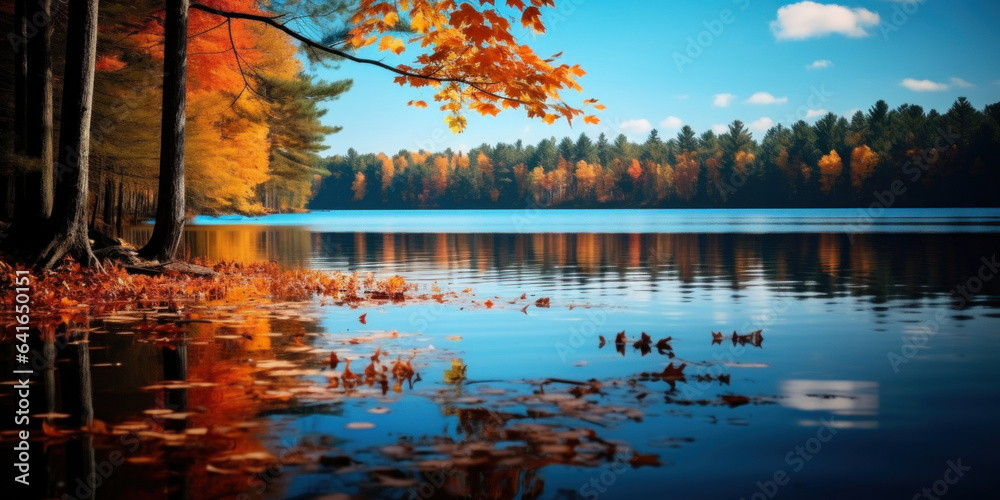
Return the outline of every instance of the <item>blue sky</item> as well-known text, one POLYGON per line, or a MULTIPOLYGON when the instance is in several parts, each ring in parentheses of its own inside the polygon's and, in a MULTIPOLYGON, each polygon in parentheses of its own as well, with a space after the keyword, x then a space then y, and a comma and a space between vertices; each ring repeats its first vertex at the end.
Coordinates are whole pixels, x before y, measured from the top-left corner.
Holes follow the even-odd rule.
MULTIPOLYGON (((814 2, 748 0, 682 1, 639 1, 557 0, 558 9, 545 12, 547 32, 528 43, 542 56, 563 51, 562 62, 581 64, 588 74, 580 80, 584 94, 566 93, 567 101, 579 103, 584 97, 596 97, 609 108, 598 114, 603 123, 593 126, 562 121, 550 126, 510 109, 493 118, 470 114, 468 131, 452 135, 443 122, 444 114, 433 106, 431 90, 399 87, 386 70, 350 63, 318 72, 325 79, 353 78, 355 88, 328 106, 327 124, 344 126, 344 130, 327 138, 328 154, 342 154, 351 146, 361 152, 460 149, 521 139, 530 144, 552 137, 624 133, 636 142, 644 139, 652 126, 664 137, 674 137, 680 124, 688 124, 699 132, 740 119, 749 125, 758 141, 771 123, 813 122, 824 110, 847 116, 884 98, 892 108, 907 102, 944 112, 958 96, 967 96, 977 108, 1000 100, 1000 29, 1000 3, 993 0, 885 0, 814 2), (405 106, 410 99, 424 99, 432 105, 425 110, 405 106)), ((389 63, 410 62, 414 54, 408 50, 400 59, 386 58, 389 63)), ((361 55, 382 58, 384 54, 366 50, 361 55)))

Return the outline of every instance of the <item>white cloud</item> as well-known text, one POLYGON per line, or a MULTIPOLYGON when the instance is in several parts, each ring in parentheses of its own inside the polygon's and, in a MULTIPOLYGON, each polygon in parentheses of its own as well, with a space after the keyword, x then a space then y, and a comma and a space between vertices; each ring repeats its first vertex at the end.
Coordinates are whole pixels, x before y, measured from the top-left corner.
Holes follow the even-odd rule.
POLYGON ((805 67, 808 69, 822 69, 827 68, 833 65, 832 61, 824 59, 820 60, 817 60, 810 64, 805 67))
POLYGON ((778 98, 767 92, 757 92, 744 102, 748 104, 762 104, 760 105, 779 104, 785 103, 789 100, 787 97, 778 98))
POLYGON ((684 122, 679 118, 674 116, 670 116, 659 123, 660 127, 669 130, 677 130, 682 127, 684 122))
POLYGON ((829 112, 826 110, 821 108, 819 109, 809 109, 806 114, 804 118, 809 119, 814 118, 826 115, 829 112))
POLYGON ((994 86, 995 85, 1000 85, 1000 79, 993 81, 994 86))
POLYGON ((839 34, 851 37, 865 37, 871 34, 867 29, 878 25, 881 17, 876 13, 863 8, 851 8, 834 4, 825 5, 809 1, 804 1, 778 8, 777 19, 771 22, 770 27, 777 40, 800 40, 834 34, 839 34))
POLYGON ((624 120, 619 126, 619 131, 629 134, 637 134, 646 133, 652 130, 652 126, 648 120, 643 119, 624 120))
POLYGON ((728 93, 721 94, 717 94, 714 96, 713 105, 715 107, 728 107, 731 103, 736 97, 734 94, 728 93))
POLYGON ((854 116, 857 112, 862 110, 859 108, 852 108, 846 112, 844 116, 848 118, 850 118, 854 116))
POLYGON ((912 91, 918 92, 941 91, 947 90, 950 86, 948 84, 940 83, 929 80, 918 80, 911 78, 906 78, 901 83, 901 85, 912 91))
POLYGON ((761 117, 761 118, 752 122, 748 126, 748 128, 753 131, 761 132, 765 132, 769 129, 774 126, 774 122, 771 118, 767 117, 761 117))
POLYGON ((955 87, 966 88, 970 88, 974 87, 974 85, 963 79, 955 77, 951 77, 951 85, 955 87))
POLYGON ((711 129, 716 135, 720 135, 725 133, 728 132, 728 126, 723 124, 713 124, 711 128, 711 129))
POLYGON ((528 136, 532 130, 531 125, 525 125, 525 126, 521 131, 521 136, 524 137, 528 136))
POLYGON ((676 96, 676 98, 679 100, 686 100, 690 98, 690 95, 686 94, 681 94, 676 96))

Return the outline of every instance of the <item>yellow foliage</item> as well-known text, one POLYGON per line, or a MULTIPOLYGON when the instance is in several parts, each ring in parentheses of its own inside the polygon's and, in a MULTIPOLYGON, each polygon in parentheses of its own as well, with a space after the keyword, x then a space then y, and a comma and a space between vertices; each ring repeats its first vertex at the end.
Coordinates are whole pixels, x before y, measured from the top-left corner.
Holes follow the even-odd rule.
POLYGON ((393 160, 388 157, 383 153, 378 156, 382 165, 382 190, 383 194, 387 193, 390 186, 391 186, 395 171, 395 166, 393 160))
POLYGON ((855 190, 860 191, 865 180, 867 180, 872 174, 879 161, 878 155, 871 150, 867 145, 862 145, 855 148, 852 152, 850 162, 851 177, 852 185, 855 190))
POLYGON ((355 175, 355 179, 352 184, 351 188, 354 194, 353 200, 358 201, 363 200, 366 190, 366 175, 362 172, 357 172, 355 175))
POLYGON ((741 173, 745 173, 747 166, 751 164, 755 161, 755 157, 752 153, 748 153, 743 151, 740 151, 736 153, 734 160, 736 170, 741 173))
POLYGON ((835 150, 831 150, 829 154, 822 157, 819 162, 821 189, 824 194, 829 194, 836 183, 837 179, 841 176, 843 169, 843 163, 840 156, 835 150))
POLYGON ((589 195, 594 189, 596 183, 597 175, 596 168, 585 161, 581 160, 576 165, 575 175, 577 186, 577 192, 579 196, 584 197, 589 195))
MULTIPOLYGON (((268 177, 269 151, 268 129, 265 124, 242 114, 236 117, 218 112, 228 105, 226 96, 197 93, 189 103, 190 114, 187 121, 185 151, 187 190, 189 198, 205 211, 223 211, 256 212, 261 208, 254 204, 256 186, 266 181, 268 177)), ((254 102, 248 101, 237 104, 244 110, 253 111, 254 102)))
POLYGON ((700 165, 695 152, 689 152, 685 151, 676 157, 676 164, 674 168, 674 186, 678 197, 683 200, 687 201, 692 198, 696 190, 700 165))
POLYGON ((492 180, 493 176, 493 166, 491 160, 481 150, 477 157, 477 167, 483 174, 487 179, 492 180))

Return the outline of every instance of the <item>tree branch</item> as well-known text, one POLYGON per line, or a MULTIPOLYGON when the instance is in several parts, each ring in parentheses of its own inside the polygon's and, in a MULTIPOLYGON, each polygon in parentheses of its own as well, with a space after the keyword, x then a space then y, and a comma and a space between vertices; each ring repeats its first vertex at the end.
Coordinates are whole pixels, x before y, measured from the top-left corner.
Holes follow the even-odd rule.
POLYGON ((425 75, 403 70, 376 60, 358 57, 344 51, 321 44, 276 21, 277 17, 270 17, 259 15, 221 10, 199 3, 191 3, 190 8, 231 19, 239 19, 257 21, 271 26, 285 33, 309 47, 329 53, 357 63, 373 65, 402 76, 427 80, 436 82, 465 84, 483 93, 501 100, 527 105, 528 103, 515 98, 500 95, 482 88, 479 84, 462 78, 452 77, 440 77, 432 75, 425 75))

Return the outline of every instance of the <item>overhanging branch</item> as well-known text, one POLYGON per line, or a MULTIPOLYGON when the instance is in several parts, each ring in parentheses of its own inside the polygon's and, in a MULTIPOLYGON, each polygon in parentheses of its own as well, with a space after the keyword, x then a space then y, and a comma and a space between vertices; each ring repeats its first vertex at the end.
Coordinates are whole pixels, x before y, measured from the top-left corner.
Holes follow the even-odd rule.
POLYGON ((517 99, 497 94, 483 88, 478 84, 462 78, 425 75, 400 69, 376 60, 358 57, 342 50, 327 46, 317 42, 276 21, 279 18, 239 12, 226 11, 198 3, 191 3, 190 8, 231 19, 240 19, 260 22, 276 28, 309 47, 329 53, 357 63, 373 65, 405 77, 416 78, 431 81, 446 83, 456 83, 468 85, 478 91, 501 100, 527 105, 528 103, 517 99))

